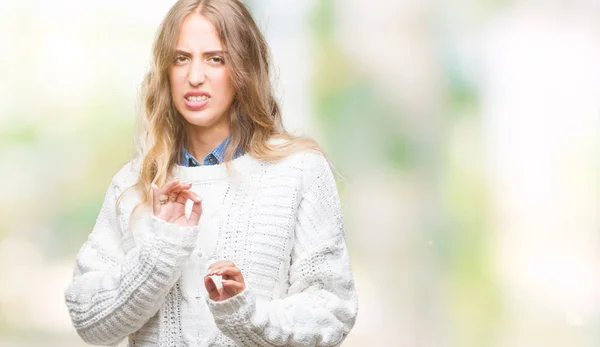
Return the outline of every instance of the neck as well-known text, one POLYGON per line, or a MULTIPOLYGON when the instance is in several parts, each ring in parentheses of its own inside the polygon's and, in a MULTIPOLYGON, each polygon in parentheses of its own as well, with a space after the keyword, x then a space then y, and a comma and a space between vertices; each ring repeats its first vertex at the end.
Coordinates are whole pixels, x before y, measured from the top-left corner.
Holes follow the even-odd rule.
POLYGON ((188 143, 186 144, 186 148, 193 156, 199 160, 201 160, 213 150, 230 135, 230 131, 229 126, 219 126, 208 129, 189 125, 188 130, 188 143))

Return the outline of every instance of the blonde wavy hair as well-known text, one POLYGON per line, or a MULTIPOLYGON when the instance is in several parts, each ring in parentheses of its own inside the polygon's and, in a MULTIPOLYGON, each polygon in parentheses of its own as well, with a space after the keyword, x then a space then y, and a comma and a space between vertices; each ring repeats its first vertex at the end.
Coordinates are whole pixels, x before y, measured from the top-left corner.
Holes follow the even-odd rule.
POLYGON ((151 184, 164 185, 179 162, 181 148, 188 143, 185 119, 177 111, 172 100, 168 72, 176 56, 175 47, 181 23, 190 14, 198 12, 214 24, 224 48, 226 65, 229 70, 235 90, 235 97, 229 110, 230 130, 230 143, 225 154, 226 163, 232 159, 236 148, 240 148, 246 153, 260 160, 275 161, 300 151, 311 150, 323 152, 312 139, 290 135, 283 127, 279 106, 273 95, 269 72, 269 50, 263 36, 245 5, 240 0, 179 0, 171 8, 159 27, 153 48, 153 55, 149 71, 143 81, 140 137, 138 144, 138 156, 141 160, 139 179, 135 186, 141 197, 140 205, 149 204, 151 199, 151 184), (270 138, 285 139, 278 145, 268 144, 270 138))

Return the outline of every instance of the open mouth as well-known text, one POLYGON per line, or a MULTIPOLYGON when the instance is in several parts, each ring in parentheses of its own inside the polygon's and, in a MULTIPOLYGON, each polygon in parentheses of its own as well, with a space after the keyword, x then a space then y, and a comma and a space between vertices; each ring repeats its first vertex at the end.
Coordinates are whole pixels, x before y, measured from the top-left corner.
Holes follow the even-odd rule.
POLYGON ((200 95, 202 96, 190 96, 186 97, 186 101, 187 100, 191 102, 200 102, 209 99, 209 97, 205 95, 200 95))
POLYGON ((185 100, 186 107, 191 110, 198 110, 203 108, 207 105, 210 100, 210 97, 205 95, 202 95, 198 96, 188 96, 184 98, 185 100))

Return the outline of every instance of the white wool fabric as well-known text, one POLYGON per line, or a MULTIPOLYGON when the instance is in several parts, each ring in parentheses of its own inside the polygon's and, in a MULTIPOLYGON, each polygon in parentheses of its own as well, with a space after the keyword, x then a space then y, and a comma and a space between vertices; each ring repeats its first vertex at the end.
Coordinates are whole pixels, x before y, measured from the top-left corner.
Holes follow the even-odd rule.
MULTIPOLYGON (((192 189, 203 199, 203 213, 197 226, 184 227, 166 222, 154 216, 149 207, 138 208, 131 219, 133 209, 139 202, 139 195, 132 188, 139 176, 139 160, 132 160, 114 176, 93 230, 77 255, 72 280, 65 293, 66 304, 74 327, 85 342, 98 345, 115 345, 127 338, 130 346, 258 346, 339 346, 354 326, 358 310, 358 304, 345 237, 341 207, 335 180, 327 161, 319 152, 304 151, 275 162, 260 161, 246 154, 225 164, 193 167, 176 166, 174 174, 184 182, 192 182, 192 189), (247 284, 244 291, 224 301, 216 302, 208 297, 203 280, 209 265, 220 260, 231 260, 241 271, 247 284), (124 193, 117 207, 116 201, 124 193)), ((192 204, 188 200, 187 213, 192 204)))

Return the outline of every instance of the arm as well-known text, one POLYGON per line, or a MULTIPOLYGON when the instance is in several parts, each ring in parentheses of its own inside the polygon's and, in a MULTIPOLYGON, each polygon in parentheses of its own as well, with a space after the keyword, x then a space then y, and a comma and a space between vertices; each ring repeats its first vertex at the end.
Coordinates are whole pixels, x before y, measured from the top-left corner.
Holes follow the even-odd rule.
POLYGON ((358 309, 358 303, 351 271, 350 262, 345 240, 340 202, 334 178, 326 161, 322 156, 310 154, 307 158, 309 165, 304 166, 308 177, 299 207, 295 229, 295 236, 290 269, 290 286, 287 297, 269 302, 256 300, 251 287, 232 297, 223 301, 207 300, 217 325, 221 331, 239 345, 250 346, 337 346, 343 341, 354 325, 358 309))
POLYGON ((159 309, 163 305, 165 297, 180 275, 182 265, 195 246, 198 231, 196 227, 183 227, 168 223, 150 214, 140 221, 136 246, 125 254, 121 244, 122 235, 115 207, 116 200, 121 190, 113 179, 93 230, 77 255, 72 281, 65 292, 65 301, 74 327, 85 342, 100 345, 116 345, 128 335, 140 329, 159 309))

